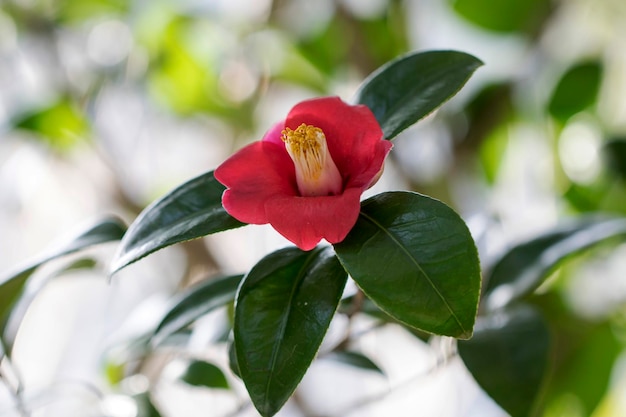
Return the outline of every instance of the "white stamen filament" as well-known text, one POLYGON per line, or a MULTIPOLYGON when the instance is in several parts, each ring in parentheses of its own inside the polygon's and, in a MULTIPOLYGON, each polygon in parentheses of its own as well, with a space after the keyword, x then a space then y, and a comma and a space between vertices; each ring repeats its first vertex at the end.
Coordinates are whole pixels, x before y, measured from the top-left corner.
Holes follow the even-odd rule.
POLYGON ((286 149, 295 165, 296 179, 301 196, 319 196, 340 194, 343 187, 342 178, 329 152, 323 131, 319 128, 311 125, 302 124, 296 129, 285 128, 282 132, 282 138, 285 143, 286 149))

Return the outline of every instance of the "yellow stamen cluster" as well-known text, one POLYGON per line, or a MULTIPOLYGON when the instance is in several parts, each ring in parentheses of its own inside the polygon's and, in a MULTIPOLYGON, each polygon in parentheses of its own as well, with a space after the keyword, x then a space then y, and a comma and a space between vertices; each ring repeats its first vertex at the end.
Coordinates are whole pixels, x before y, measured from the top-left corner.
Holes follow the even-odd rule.
POLYGON ((325 136, 321 128, 302 123, 296 130, 285 128, 282 132, 282 139, 285 143, 287 151, 293 160, 296 170, 296 178, 302 196, 311 196, 337 194, 341 192, 342 184, 341 176, 328 150, 325 136))
POLYGON ((325 163, 326 151, 325 135, 320 128, 302 123, 296 130, 287 128, 282 131, 282 140, 286 143, 288 151, 294 161, 303 171, 303 175, 307 178, 313 180, 319 178, 325 163))

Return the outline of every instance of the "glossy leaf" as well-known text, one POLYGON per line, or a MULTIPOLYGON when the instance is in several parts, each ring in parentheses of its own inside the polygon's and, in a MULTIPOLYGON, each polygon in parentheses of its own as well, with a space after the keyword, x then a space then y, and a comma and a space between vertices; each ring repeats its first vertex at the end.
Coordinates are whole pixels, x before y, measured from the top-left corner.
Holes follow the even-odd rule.
POLYGON ((351 351, 339 351, 335 352, 332 352, 324 357, 353 367, 354 367, 369 371, 373 371, 385 375, 382 369, 368 357, 360 353, 351 351))
POLYGON ((181 378, 187 384, 200 387, 225 389, 229 389, 229 385, 222 371, 216 366, 210 363, 203 361, 196 360, 189 363, 185 372, 181 378))
POLYGON ((257 410, 265 417, 274 415, 283 405, 295 389, 315 356, 337 307, 348 276, 329 247, 319 247, 309 252, 304 252, 296 248, 288 248, 272 253, 261 260, 246 276, 239 290, 235 312, 234 332, 237 360, 242 378, 257 410))
POLYGON ((0 330, 4 328, 5 322, 13 306, 21 295, 28 278, 43 264, 57 258, 73 253, 91 246, 106 242, 120 240, 124 234, 126 229, 125 225, 117 218, 113 217, 108 217, 97 221, 69 239, 51 247, 45 251, 42 255, 13 272, 4 277, 0 278, 0 330))
POLYGON ((222 231, 242 226, 244 224, 229 216, 222 206, 221 199, 225 187, 215 179, 212 172, 207 172, 179 186, 146 208, 131 225, 121 243, 111 268, 113 274, 128 265, 162 248, 178 243, 222 231))
POLYGON ((480 286, 480 268, 476 247, 464 222, 453 210, 441 202, 419 194, 407 192, 393 192, 380 194, 365 201, 356 225, 344 241, 334 246, 343 265, 366 295, 384 311, 406 325, 432 333, 463 338, 471 337, 478 301, 480 286))
POLYGON ((471 340, 458 342, 458 351, 467 368, 484 391, 513 417, 530 417, 546 371, 549 354, 550 338, 548 329, 543 318, 534 308, 527 306, 519 306, 511 311, 501 311, 491 316, 479 318, 476 324, 474 336, 471 340))
POLYGON ((175 300, 172 307, 165 315, 157 327, 152 338, 152 345, 158 345, 170 335, 186 327, 194 321, 217 308, 221 307, 234 300, 238 285, 243 277, 243 275, 235 275, 216 279, 206 280, 188 289, 175 300))
POLYGON ((548 109, 551 115, 564 122, 573 115, 586 109, 592 105, 596 100, 600 87, 602 72, 602 68, 600 62, 585 62, 574 66, 567 71, 559 81, 554 91, 550 100, 548 109))
POLYGON ((514 301, 530 294, 537 288, 557 265, 566 258, 597 244, 613 238, 626 236, 626 219, 621 218, 611 219, 592 217, 585 217, 550 231, 536 238, 518 245, 506 252, 485 275, 486 285, 484 292, 485 306, 491 310, 503 307, 514 301))
POLYGON ((384 65, 374 72, 365 80, 357 94, 356 102, 367 105, 377 118, 387 139, 392 139, 405 129, 433 111, 459 91, 476 69, 482 65, 481 61, 471 55, 455 51, 428 51, 430 52, 415 53, 403 56, 384 65))

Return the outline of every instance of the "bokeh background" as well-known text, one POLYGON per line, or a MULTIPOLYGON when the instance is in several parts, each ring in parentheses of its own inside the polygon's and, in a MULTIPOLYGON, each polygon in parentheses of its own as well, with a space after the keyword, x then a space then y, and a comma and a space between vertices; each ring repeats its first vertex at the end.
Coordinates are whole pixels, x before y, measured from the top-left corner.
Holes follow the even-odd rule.
MULTIPOLYGON (((383 178, 369 194, 391 189, 410 189, 436 197, 455 208, 469 224, 485 265, 513 244, 528 239, 566 219, 589 213, 626 214, 626 3, 619 0, 157 0, 0 0, 0 272, 10 271, 93 218, 114 213, 130 223, 145 206, 180 183, 214 168, 234 151, 259 138, 299 100, 324 95, 338 95, 349 102, 363 79, 383 63, 411 50, 454 49, 473 54, 485 62, 462 91, 445 106, 396 138, 383 178)), ((49 264, 34 279, 32 302, 17 333, 12 363, 0 367, 11 383, 0 387, 0 415, 24 417, 11 396, 11 384, 21 386, 31 416, 256 416, 239 381, 228 373, 226 345, 218 343, 225 311, 198 322, 183 346, 144 356, 129 352, 126 343, 155 324, 173 295, 197 281, 219 273, 242 273, 270 251, 289 244, 269 227, 256 226, 227 232, 160 251, 108 279, 107 270, 115 245, 106 245, 75 258, 49 264), (186 359, 208 358, 226 371, 231 390, 190 387, 179 379, 186 359), (141 408, 132 398, 149 398, 153 407, 141 408)), ((626 245, 613 242, 584 253, 559 267, 543 291, 557 345, 552 358, 553 384, 545 393, 545 416, 626 416, 626 245)), ((351 324, 363 334, 355 343, 386 371, 386 376, 318 360, 280 416, 507 416, 481 391, 456 356, 448 339, 424 342, 397 326, 377 326, 366 318, 351 324)), ((338 319, 331 329, 327 344, 347 325, 338 319)))

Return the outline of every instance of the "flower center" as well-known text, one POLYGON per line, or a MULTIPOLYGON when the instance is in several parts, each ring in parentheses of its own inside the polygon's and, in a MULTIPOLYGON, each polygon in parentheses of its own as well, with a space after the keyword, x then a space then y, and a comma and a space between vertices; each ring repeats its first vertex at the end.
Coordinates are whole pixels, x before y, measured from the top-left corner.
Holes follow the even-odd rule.
POLYGON ((285 143, 286 149, 294 163, 295 167, 297 185, 302 196, 319 196, 340 194, 343 186, 341 176, 328 150, 325 135, 320 128, 302 123, 296 130, 285 128, 282 132, 282 139, 285 143))

